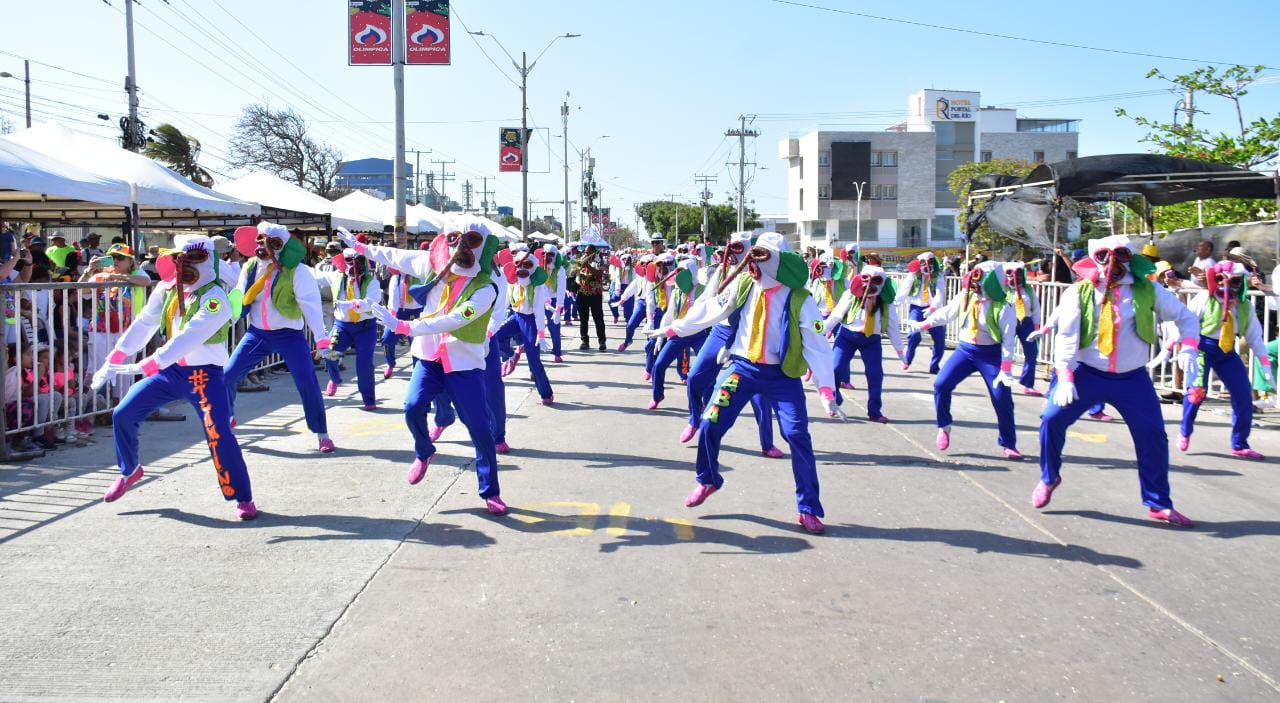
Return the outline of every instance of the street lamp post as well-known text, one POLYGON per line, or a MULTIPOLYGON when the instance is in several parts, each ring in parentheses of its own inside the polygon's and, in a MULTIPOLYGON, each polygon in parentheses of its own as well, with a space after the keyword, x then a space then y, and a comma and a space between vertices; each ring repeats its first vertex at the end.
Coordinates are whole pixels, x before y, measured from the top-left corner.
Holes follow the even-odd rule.
POLYGON ((853 184, 857 191, 856 228, 856 246, 860 256, 860 243, 861 239, 860 235, 862 215, 861 210, 861 204, 863 197, 863 192, 867 182, 854 182, 853 184))
MULTIPOLYGON (((31 89, 31 84, 29 60, 24 60, 24 79, 22 79, 25 85, 25 120, 27 128, 31 128, 32 124, 31 89)), ((0 78, 16 78, 18 77, 8 72, 0 72, 0 78)))
POLYGON ((529 231, 528 220, 528 156, 527 152, 528 140, 527 115, 527 79, 537 62, 555 42, 562 38, 577 38, 582 35, 569 33, 554 37, 535 58, 531 64, 527 62, 527 52, 522 52, 522 60, 518 63, 495 36, 482 31, 471 31, 470 34, 477 36, 486 36, 492 39, 507 56, 521 77, 522 112, 521 123, 521 165, 522 187, 522 238, 527 239, 529 231))

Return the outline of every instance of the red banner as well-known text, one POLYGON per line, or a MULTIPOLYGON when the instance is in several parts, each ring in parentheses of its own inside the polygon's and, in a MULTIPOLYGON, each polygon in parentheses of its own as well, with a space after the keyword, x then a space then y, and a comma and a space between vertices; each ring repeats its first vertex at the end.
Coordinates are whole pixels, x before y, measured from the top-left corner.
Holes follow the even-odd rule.
POLYGON ((389 0, 349 0, 349 24, 348 43, 349 65, 392 65, 392 58, 391 8, 389 0))
POLYGON ((520 172, 523 161, 523 154, 520 128, 501 128, 500 133, 500 157, 499 172, 520 172))
POLYGON ((450 65, 451 42, 449 8, 449 0, 406 0, 406 64, 435 65, 450 65))

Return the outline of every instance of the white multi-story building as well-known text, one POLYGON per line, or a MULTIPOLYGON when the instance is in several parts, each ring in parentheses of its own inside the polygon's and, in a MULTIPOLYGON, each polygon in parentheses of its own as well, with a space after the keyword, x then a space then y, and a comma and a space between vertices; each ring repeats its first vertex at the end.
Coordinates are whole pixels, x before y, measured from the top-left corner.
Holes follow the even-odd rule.
POLYGON ((955 223, 959 208, 948 187, 948 177, 958 165, 1009 157, 1042 164, 1075 157, 1078 149, 1078 119, 1020 118, 1013 109, 982 107, 978 92, 927 89, 911 96, 907 120, 884 131, 818 131, 780 141, 780 158, 788 160, 788 214, 801 247, 833 248, 856 239, 859 228, 864 248, 946 248, 963 246, 955 223))

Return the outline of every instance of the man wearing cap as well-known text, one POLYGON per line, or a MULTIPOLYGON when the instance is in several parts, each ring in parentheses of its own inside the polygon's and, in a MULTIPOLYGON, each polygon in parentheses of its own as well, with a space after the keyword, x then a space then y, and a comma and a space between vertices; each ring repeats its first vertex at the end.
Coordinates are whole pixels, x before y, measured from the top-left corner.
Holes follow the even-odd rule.
POLYGON ((603 318, 604 294, 609 256, 609 245, 593 226, 583 233, 581 243, 585 245, 574 261, 574 276, 578 286, 575 303, 578 311, 581 341, 580 350, 590 349, 590 320, 594 318, 599 351, 607 351, 606 342, 605 323, 603 318))
MULTIPOLYGON (((920 254, 907 266, 912 275, 909 283, 899 294, 899 301, 905 300, 909 307, 909 321, 922 321, 946 305, 946 284, 934 253, 926 251, 920 254)), ((924 328, 928 330, 933 344, 929 372, 936 375, 939 371, 946 345, 945 341, 946 331, 944 325, 924 328)), ((903 365, 904 371, 910 368, 922 337, 920 331, 914 331, 908 336, 903 365)))
POLYGON ((231 402, 234 410, 237 384, 268 355, 279 353, 293 378, 301 400, 308 429, 317 436, 320 453, 330 453, 336 448, 327 431, 327 417, 304 328, 309 329, 314 337, 316 349, 324 353, 332 344, 325 328, 320 292, 313 271, 302 262, 307 248, 283 226, 263 221, 256 227, 238 227, 235 235, 237 248, 250 259, 243 268, 232 301, 242 297, 243 314, 249 319, 249 328, 231 356, 226 375, 231 402))
POLYGON ((66 273, 65 269, 78 268, 79 262, 75 248, 67 244, 65 236, 60 232, 55 232, 50 238, 52 245, 46 249, 46 254, 52 264, 52 268, 60 273, 66 273))

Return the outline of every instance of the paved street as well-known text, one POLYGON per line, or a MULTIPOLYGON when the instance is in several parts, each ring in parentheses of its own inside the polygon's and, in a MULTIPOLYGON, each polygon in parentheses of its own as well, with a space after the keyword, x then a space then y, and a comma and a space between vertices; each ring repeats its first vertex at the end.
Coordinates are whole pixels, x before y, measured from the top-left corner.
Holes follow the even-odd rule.
MULTIPOLYGON (((813 537, 796 529, 789 461, 759 457, 754 422, 747 414, 725 444, 726 487, 698 509, 684 509, 696 449, 678 444, 684 393, 672 372, 664 409, 649 413, 639 350, 621 355, 569 352, 563 365, 548 365, 558 403, 540 406, 522 365, 508 384, 512 454, 501 461, 503 495, 514 511, 504 519, 484 514, 461 425, 448 430, 426 481, 410 488, 402 477, 412 454, 398 410, 407 381, 404 372, 377 386, 384 410, 367 415, 348 382, 328 404, 337 454, 317 455, 287 377, 272 377, 272 393, 241 396, 240 428, 262 517, 242 525, 221 499, 195 422, 146 424, 142 442, 148 478, 114 505, 99 501, 114 468, 107 429, 89 449, 59 451, 29 466, 0 466, 0 700, 173 700, 765 700, 808 697, 841 700, 1271 700, 1280 694, 1280 610, 1276 595, 1279 481, 1276 462, 1252 463, 1228 457, 1227 416, 1205 411, 1189 454, 1174 456, 1174 500, 1200 526, 1189 533, 1148 521, 1140 501, 1131 443, 1123 423, 1080 422, 1070 435, 1063 485, 1043 514, 1032 510, 1039 400, 1018 398, 1021 463, 999 459, 992 411, 976 375, 959 388, 951 451, 935 450, 931 377, 887 363, 886 426, 868 424, 856 390, 848 422, 813 421, 829 532, 813 537)), ((1277 431, 1257 430, 1252 446, 1280 458, 1277 431)))

